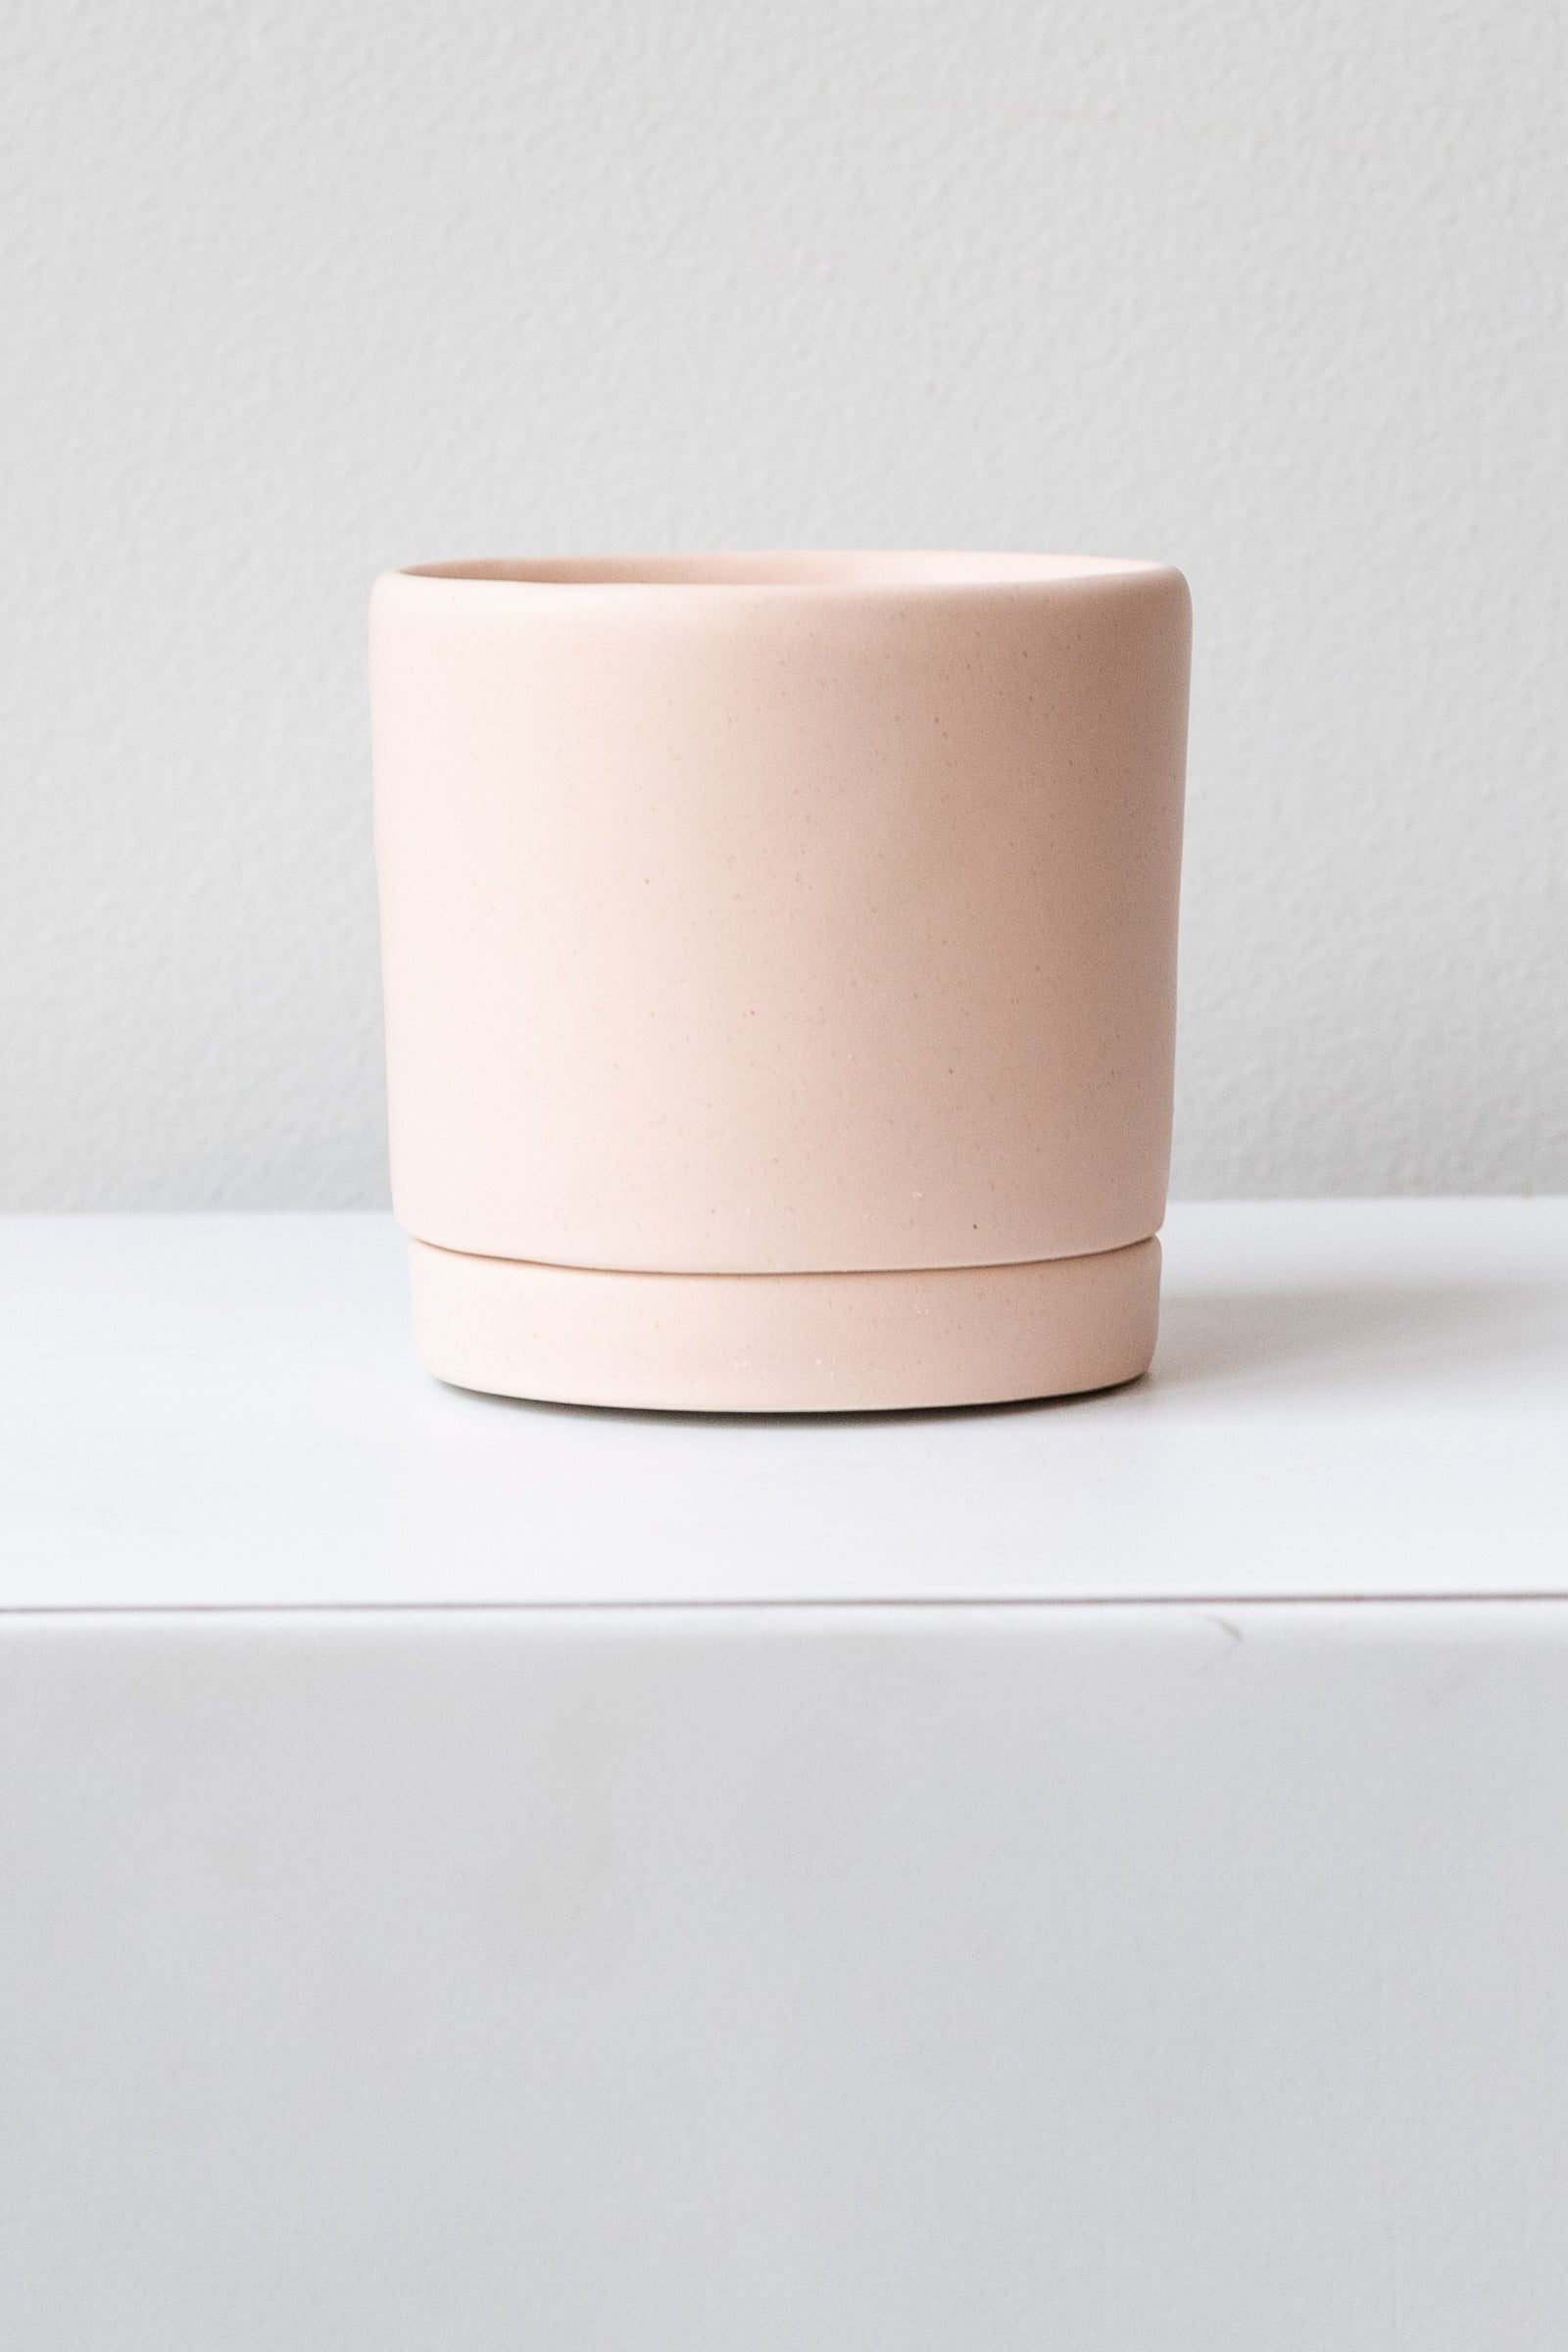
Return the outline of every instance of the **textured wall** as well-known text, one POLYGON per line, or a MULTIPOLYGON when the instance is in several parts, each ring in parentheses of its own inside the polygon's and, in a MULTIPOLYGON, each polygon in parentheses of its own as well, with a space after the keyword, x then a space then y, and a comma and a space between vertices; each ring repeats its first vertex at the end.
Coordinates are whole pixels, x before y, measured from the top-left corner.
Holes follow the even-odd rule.
POLYGON ((0 1200, 9 1205, 357 1204, 384 1197, 362 646, 365 592, 385 564, 453 553, 747 543, 956 543, 1154 554, 1188 569, 1198 616, 1177 1182, 1187 1193, 1568 1188, 1568 593, 1562 557, 1568 274, 1562 17, 1552 0, 1350 0, 1260 10, 1249 0, 801 0, 774 10, 675 0, 386 0, 324 8, 316 0, 11 0, 0 25, 0 168, 4 191, 0 803, 0 1200))

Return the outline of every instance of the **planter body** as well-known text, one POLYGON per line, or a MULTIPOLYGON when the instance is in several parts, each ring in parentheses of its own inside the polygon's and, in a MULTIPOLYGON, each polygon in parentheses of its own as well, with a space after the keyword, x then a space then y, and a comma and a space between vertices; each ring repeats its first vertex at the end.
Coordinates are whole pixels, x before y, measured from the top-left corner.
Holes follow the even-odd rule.
POLYGON ((371 605, 371 672, 394 1204, 414 1242, 416 1316, 424 1361, 449 1379, 505 1393, 723 1410, 946 1403, 1100 1386, 1146 1369, 1153 1342, 1170 1128, 1177 901, 1190 624, 1186 583, 1170 568, 1074 559, 827 556, 447 565, 381 579, 371 605))

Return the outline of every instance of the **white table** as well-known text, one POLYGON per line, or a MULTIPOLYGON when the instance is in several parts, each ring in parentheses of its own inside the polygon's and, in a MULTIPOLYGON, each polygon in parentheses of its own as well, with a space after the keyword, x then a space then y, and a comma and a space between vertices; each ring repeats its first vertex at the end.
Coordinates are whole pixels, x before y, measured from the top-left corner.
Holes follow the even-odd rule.
POLYGON ((1074 1403, 837 1421, 675 1421, 483 1400, 439 1389, 412 1361, 399 1239, 379 1218, 31 1219, 0 1223, 0 2335, 31 2352, 941 2352, 1519 2351, 1568 2340, 1568 1202, 1185 1206, 1170 1215, 1165 1336, 1148 1383, 1074 1403))
POLYGON ((970 1413, 763 1422, 628 1415, 477 1399, 430 1382, 411 1355, 402 1243, 387 1219, 341 1216, 0 1220, 0 1425, 5 1446, 0 1607, 163 1606, 1286 1596, 1568 1592, 1568 1201, 1186 1205, 1170 1212, 1163 1336, 1152 1378, 1100 1398, 970 1413))

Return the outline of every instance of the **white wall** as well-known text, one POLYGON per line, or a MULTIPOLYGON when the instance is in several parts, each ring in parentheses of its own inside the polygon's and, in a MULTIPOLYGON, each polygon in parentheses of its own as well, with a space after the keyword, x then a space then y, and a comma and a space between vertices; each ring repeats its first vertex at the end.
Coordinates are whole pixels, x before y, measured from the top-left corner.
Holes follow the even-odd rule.
POLYGON ((0 1200, 9 1205, 338 1204, 382 1199, 382 1112, 362 658, 364 595, 380 566, 458 553, 762 543, 953 543, 1157 555, 1188 569, 1198 618, 1177 1183, 1187 1193, 1568 1188, 1568 907, 1564 33, 1555 0, 798 0, 771 9, 675 0, 11 1, 0 22, 6 388, 0 509, 0 1200))

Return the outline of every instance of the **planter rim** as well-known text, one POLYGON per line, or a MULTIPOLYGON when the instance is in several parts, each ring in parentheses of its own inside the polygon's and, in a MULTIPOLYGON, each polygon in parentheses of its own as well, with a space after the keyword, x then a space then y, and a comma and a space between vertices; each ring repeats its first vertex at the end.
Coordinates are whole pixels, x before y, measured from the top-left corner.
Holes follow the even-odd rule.
POLYGON ((448 591, 503 590, 509 597, 567 589, 574 597, 697 595, 853 598, 941 594, 1057 593, 1103 584, 1182 577, 1174 566, 1152 560, 1066 555, 941 550, 790 550, 463 559, 403 566, 383 576, 383 582, 425 582, 448 591))

